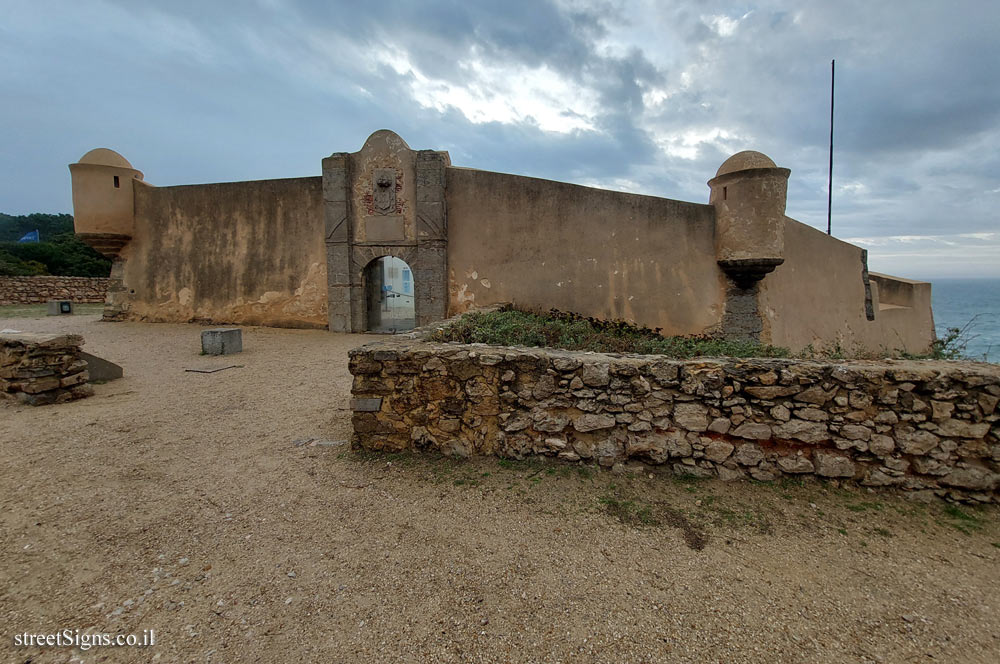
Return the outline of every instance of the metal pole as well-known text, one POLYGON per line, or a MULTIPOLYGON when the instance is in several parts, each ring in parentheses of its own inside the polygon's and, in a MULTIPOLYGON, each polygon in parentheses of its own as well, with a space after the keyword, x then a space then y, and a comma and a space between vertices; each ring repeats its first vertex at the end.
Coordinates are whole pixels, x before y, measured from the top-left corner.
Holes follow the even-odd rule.
POLYGON ((834 95, 835 73, 835 60, 831 60, 831 83, 830 118, 830 135, 829 158, 828 185, 828 222, 827 229, 828 235, 832 235, 832 227, 831 223, 832 217, 832 180, 833 158, 834 120, 834 95))

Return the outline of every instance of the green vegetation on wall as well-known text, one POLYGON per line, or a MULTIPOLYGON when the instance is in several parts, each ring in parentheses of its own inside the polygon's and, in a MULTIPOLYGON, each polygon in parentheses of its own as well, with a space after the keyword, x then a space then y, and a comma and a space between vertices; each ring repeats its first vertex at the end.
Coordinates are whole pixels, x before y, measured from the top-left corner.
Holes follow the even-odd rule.
POLYGON ((539 313, 508 308, 489 312, 472 312, 434 333, 430 339, 437 341, 452 341, 509 346, 549 347, 600 352, 659 354, 674 358, 688 358, 704 356, 754 357, 789 357, 788 349, 758 343, 754 341, 726 340, 701 337, 662 337, 658 330, 637 326, 622 320, 606 321, 555 310, 539 313))
POLYGON ((73 217, 68 214, 35 214, 16 216, 0 213, 0 276, 28 276, 43 275, 97 277, 108 277, 112 262, 81 242, 74 234, 73 217), (39 231, 42 242, 17 242, 21 237, 35 230, 39 231))

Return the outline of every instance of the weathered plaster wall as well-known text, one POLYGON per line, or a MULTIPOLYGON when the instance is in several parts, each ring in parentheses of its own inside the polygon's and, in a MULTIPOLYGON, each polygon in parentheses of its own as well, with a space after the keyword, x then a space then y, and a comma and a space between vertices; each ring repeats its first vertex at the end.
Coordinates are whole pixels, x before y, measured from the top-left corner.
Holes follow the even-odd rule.
POLYGON ((906 361, 827 363, 793 360, 706 359, 679 361, 650 356, 620 356, 575 352, 392 340, 352 350, 354 444, 372 450, 427 450, 459 455, 494 455, 519 458, 535 453, 572 461, 593 460, 606 467, 628 460, 667 465, 676 472, 728 480, 748 477, 765 482, 786 475, 813 475, 856 481, 862 485, 932 492, 957 499, 990 502, 1000 500, 1000 414, 1000 366, 972 363, 906 361))
POLYGON ((153 321, 205 321, 285 327, 325 327, 327 323, 326 265, 321 177, 156 188, 135 182, 135 238, 124 248, 121 270, 125 318, 153 321))
POLYGON ((16 277, 0 276, 0 305, 44 303, 50 300, 67 300, 79 303, 103 303, 110 279, 106 278, 47 276, 16 277))
POLYGON ((555 308, 608 319, 629 319, 648 326, 662 328, 665 334, 701 334, 720 324, 725 295, 725 279, 715 260, 714 211, 710 206, 604 190, 520 176, 452 167, 447 169, 449 313, 454 314, 478 306, 507 301, 521 306, 543 309, 555 308))
POLYGON ((921 352, 930 346, 935 337, 933 315, 931 304, 931 284, 873 272, 869 276, 872 288, 876 320, 879 324, 881 343, 891 349, 904 348, 911 351, 921 352))
POLYGON ((930 284, 874 274, 869 276, 871 297, 866 310, 866 290, 864 280, 864 250, 786 217, 784 262, 760 282, 759 308, 763 324, 762 341, 797 350, 811 344, 818 348, 827 348, 839 343, 848 353, 857 350, 905 350, 916 353, 926 351, 935 338, 930 303, 930 284), (868 319, 869 309, 875 320, 868 319))

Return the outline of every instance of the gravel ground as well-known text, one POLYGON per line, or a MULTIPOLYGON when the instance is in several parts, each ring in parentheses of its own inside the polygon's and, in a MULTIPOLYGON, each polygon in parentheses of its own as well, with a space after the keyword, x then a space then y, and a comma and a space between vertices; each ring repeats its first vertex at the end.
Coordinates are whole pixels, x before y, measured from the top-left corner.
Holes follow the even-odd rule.
POLYGON ((354 454, 341 445, 315 444, 349 438, 347 351, 371 338, 314 331, 244 328, 244 353, 222 359, 198 355, 200 326, 98 322, 96 317, 6 318, 0 308, 0 329, 81 332, 88 351, 123 365, 126 378, 96 387, 94 398, 37 409, 0 401, 0 557, 0 619, 5 627, 4 659, 14 662, 315 662, 662 662, 1000 662, 1000 527, 996 508, 950 508, 825 483, 724 484, 713 481, 682 481, 655 470, 618 475, 579 465, 354 454), (115 634, 155 630, 156 644, 150 648, 90 649, 14 647, 13 634, 78 628, 115 634), (184 369, 245 365, 212 374, 185 373, 184 369))

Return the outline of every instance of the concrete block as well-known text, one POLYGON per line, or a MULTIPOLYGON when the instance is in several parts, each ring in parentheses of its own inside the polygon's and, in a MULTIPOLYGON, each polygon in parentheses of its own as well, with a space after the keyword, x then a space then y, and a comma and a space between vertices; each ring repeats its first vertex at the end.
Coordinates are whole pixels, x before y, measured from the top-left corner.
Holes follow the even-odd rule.
POLYGON ((238 353, 242 351, 242 331, 238 328, 217 328, 202 331, 202 353, 209 355, 225 355, 238 353))
POLYGON ((90 382, 104 382, 119 379, 123 377, 123 370, 121 366, 88 353, 84 352, 80 352, 80 358, 86 362, 90 382))
POLYGON ((381 410, 382 398, 360 398, 358 399, 351 399, 350 404, 351 410, 354 412, 377 412, 381 410))
POLYGON ((71 301, 51 300, 47 302, 47 315, 51 316, 58 315, 68 315, 73 313, 73 305, 71 301))

